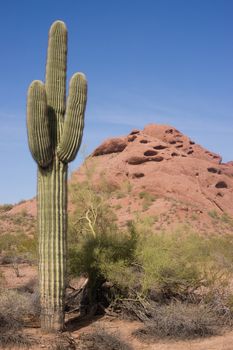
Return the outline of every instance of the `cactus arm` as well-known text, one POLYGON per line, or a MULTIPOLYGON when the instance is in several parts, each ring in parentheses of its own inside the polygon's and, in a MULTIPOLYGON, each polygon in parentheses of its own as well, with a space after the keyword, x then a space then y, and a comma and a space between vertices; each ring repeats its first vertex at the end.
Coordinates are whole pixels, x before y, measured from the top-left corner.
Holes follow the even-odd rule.
POLYGON ((86 104, 87 96, 87 83, 85 75, 81 73, 75 73, 71 79, 70 83, 68 100, 67 107, 67 112, 64 124, 63 132, 60 143, 57 149, 57 154, 60 160, 66 163, 73 161, 78 151, 81 144, 84 125, 84 116, 86 104))
POLYGON ((51 148, 49 125, 47 113, 47 106, 46 93, 44 85, 41 81, 33 81, 29 87, 28 91, 27 102, 27 116, 28 138, 29 147, 32 155, 36 162, 42 167, 48 166, 51 161, 53 156, 51 148))

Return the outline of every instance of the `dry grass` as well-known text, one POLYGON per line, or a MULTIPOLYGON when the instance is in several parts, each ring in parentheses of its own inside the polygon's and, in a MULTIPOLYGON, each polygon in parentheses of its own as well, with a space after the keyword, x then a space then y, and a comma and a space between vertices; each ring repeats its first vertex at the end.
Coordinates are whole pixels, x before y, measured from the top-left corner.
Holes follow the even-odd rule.
POLYGON ((188 339, 205 337, 214 335, 219 333, 218 319, 216 315, 208 306, 200 304, 187 304, 179 302, 174 302, 170 304, 158 306, 153 315, 150 321, 146 323, 144 327, 138 330, 133 334, 144 341, 155 341, 162 338, 183 339, 188 339))
POLYGON ((27 346, 31 345, 34 341, 27 336, 22 333, 22 330, 25 323, 25 319, 30 315, 32 315, 35 311, 34 302, 31 296, 27 293, 23 294, 13 290, 0 290, 0 346, 5 347, 17 346, 18 347, 23 346, 27 346))
POLYGON ((49 349, 54 350, 74 350, 79 349, 77 346, 77 344, 74 339, 70 336, 65 334, 61 334, 55 339, 49 348, 49 349))
POLYGON ((129 345, 124 342, 115 334, 111 334, 100 328, 97 328, 95 332, 83 334, 80 336, 77 349, 84 350, 132 350, 132 349, 129 345))

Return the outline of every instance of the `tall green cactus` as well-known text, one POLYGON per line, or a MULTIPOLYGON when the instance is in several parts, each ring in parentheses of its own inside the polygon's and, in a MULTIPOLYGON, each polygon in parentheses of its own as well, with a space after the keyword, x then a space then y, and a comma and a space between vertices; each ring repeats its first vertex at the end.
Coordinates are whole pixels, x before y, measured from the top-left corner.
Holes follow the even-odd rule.
POLYGON ((66 107, 66 76, 67 54, 67 30, 65 24, 59 20, 52 24, 49 33, 49 38, 46 69, 46 80, 44 85, 42 81, 33 81, 29 87, 27 105, 27 122, 29 147, 33 157, 38 165, 38 192, 37 199, 39 239, 39 269, 41 312, 41 326, 44 331, 53 331, 62 330, 64 325, 64 294, 65 286, 67 231, 67 175, 68 163, 75 158, 81 143, 84 124, 84 117, 87 94, 87 83, 84 75, 80 73, 74 74, 70 81, 69 94, 66 107))

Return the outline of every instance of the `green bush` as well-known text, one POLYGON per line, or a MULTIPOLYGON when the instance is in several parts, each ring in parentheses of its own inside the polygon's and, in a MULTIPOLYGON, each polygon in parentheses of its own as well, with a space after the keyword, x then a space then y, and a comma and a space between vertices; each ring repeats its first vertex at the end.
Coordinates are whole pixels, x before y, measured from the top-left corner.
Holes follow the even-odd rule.
POLYGON ((69 261, 70 273, 78 275, 87 275, 92 289, 95 290, 106 280, 110 281, 123 289, 129 288, 131 286, 135 283, 135 277, 131 269, 130 265, 134 258, 134 254, 137 238, 133 229, 128 232, 122 232, 113 227, 111 231, 109 227, 102 231, 99 231, 95 238, 91 233, 86 233, 79 236, 76 243, 71 245, 69 251, 69 261))
POLYGON ((185 301, 199 302, 200 300, 213 305, 217 303, 219 307, 219 314, 225 308, 232 319, 231 305, 229 292, 224 300, 224 305, 220 305, 214 291, 224 289, 226 290, 233 273, 233 236, 220 236, 214 235, 205 237, 191 231, 188 226, 183 226, 173 232, 165 232, 155 233, 152 226, 159 218, 150 216, 142 218, 138 215, 134 222, 129 222, 128 228, 118 228, 116 220, 116 215, 106 200, 104 193, 94 191, 87 182, 73 188, 72 194, 73 202, 73 211, 69 218, 69 267, 72 275, 86 275, 89 279, 89 286, 93 299, 96 293, 101 293, 101 286, 106 280, 116 289, 113 296, 120 302, 125 298, 140 304, 141 300, 169 301, 175 299, 185 301))
POLYGON ((5 234, 0 236, 0 253, 3 257, 7 257, 9 260, 14 259, 26 259, 31 261, 35 261, 37 258, 37 242, 36 238, 29 237, 23 233, 18 233, 20 234, 5 234))
POLYGON ((204 237, 195 233, 187 231, 171 233, 165 232, 154 235, 143 236, 138 243, 137 254, 138 261, 143 267, 144 273, 142 286, 144 291, 155 288, 161 290, 165 293, 172 295, 181 294, 185 295, 196 290, 201 287, 207 287, 212 288, 217 284, 223 286, 229 281, 229 275, 232 274, 233 262, 232 254, 233 246, 233 238, 229 236, 221 236, 204 237))
POLYGON ((226 224, 232 226, 233 226, 233 218, 229 215, 227 213, 223 213, 221 216, 221 221, 226 224))
POLYGON ((120 230, 116 223, 116 216, 112 209, 107 204, 104 192, 96 192, 88 186, 88 182, 83 184, 72 188, 72 202, 74 209, 69 218, 69 228, 68 232, 69 246, 69 270, 72 275, 87 275, 89 279, 89 286, 91 290, 92 298, 95 298, 94 294, 96 294, 102 283, 108 280, 123 289, 128 288, 129 284, 133 284, 134 275, 131 270, 131 264, 134 258, 137 241, 137 236, 133 226, 129 225, 128 229, 120 230))
POLYGON ((13 207, 13 205, 11 204, 2 204, 4 205, 0 205, 0 214, 3 213, 10 211, 13 207))
POLYGON ((208 212, 208 214, 211 218, 215 220, 219 220, 219 216, 216 210, 212 210, 208 212))
POLYGON ((151 206, 154 201, 156 201, 157 198, 158 197, 148 192, 144 191, 143 191, 139 193, 139 198, 143 200, 142 205, 143 211, 146 211, 151 206))

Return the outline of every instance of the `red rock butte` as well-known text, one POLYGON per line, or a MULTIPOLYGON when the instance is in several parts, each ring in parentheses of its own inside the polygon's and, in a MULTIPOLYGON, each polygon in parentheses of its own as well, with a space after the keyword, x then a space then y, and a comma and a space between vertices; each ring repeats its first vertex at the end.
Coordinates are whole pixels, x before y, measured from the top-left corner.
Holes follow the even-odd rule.
MULTIPOLYGON (((233 181, 233 162, 222 163, 222 157, 202 147, 173 127, 167 125, 149 124, 142 130, 134 129, 126 136, 108 139, 95 149, 82 166, 72 174, 71 182, 84 182, 87 178, 86 169, 92 169, 92 175, 91 180, 96 188, 105 182, 111 191, 109 202, 117 214, 118 220, 121 225, 125 225, 128 220, 134 219, 138 215, 143 218, 153 217, 155 230, 167 229, 179 225, 187 224, 199 232, 231 233, 233 225, 233 181)), ((23 209, 28 210, 31 214, 35 213, 35 200, 15 207, 10 211, 13 213, 23 209)))
MULTIPOLYGON (((90 157, 86 161, 86 166, 94 168, 92 181, 97 184, 104 179, 114 187, 120 189, 127 187, 131 189, 121 198, 112 192, 111 204, 118 207, 117 214, 120 223, 124 224, 128 220, 133 218, 135 213, 139 212, 144 216, 152 215, 157 216, 158 220, 155 226, 159 229, 174 225, 187 223, 201 231, 213 231, 224 232, 229 230, 222 224, 225 219, 221 220, 220 228, 213 220, 213 216, 221 218, 223 214, 227 222, 227 217, 233 216, 233 162, 222 163, 222 157, 202 147, 173 127, 167 125, 149 124, 142 130, 133 129, 127 136, 108 139, 95 149, 90 157), (155 200, 142 209, 143 199, 145 203, 146 193, 154 196, 155 200)), ((71 181, 84 181, 86 176, 86 167, 82 166, 77 171, 73 173, 71 181)))

